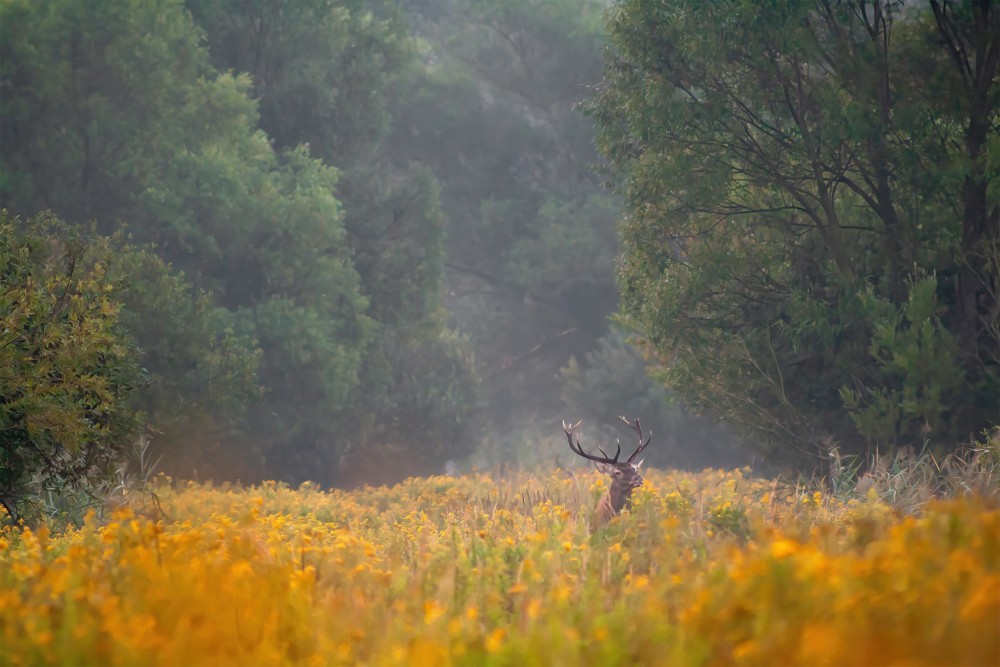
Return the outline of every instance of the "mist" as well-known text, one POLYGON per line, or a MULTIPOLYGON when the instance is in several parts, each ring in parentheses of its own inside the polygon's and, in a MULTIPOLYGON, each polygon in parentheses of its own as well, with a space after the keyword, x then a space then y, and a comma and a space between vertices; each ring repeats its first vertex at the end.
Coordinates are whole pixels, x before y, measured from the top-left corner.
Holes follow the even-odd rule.
MULTIPOLYGON (((583 419, 595 447, 613 437, 618 415, 639 416, 656 435, 648 463, 665 467, 739 466, 750 460, 735 436, 710 415, 697 417, 648 376, 642 353, 613 318, 618 309, 618 224, 625 214, 621 199, 603 183, 593 121, 582 108, 602 79, 605 3, 371 2, 348 15, 323 2, 255 3, 192 0, 145 9, 54 2, 43 16, 11 7, 4 32, 5 94, 2 204, 25 230, 40 231, 35 215, 47 210, 90 243, 109 243, 118 332, 139 367, 120 388, 133 417, 139 415, 162 473, 201 480, 313 482, 342 487, 396 482, 408 476, 513 464, 544 469, 572 462, 559 424, 583 419), (38 57, 24 56, 19 33, 37 44, 38 57)), ((65 259, 66 266, 100 267, 103 261, 89 250, 65 259)))
MULTIPOLYGON (((647 463, 667 470, 773 464, 797 473, 829 476, 838 455, 868 467, 881 451, 959 453, 996 423, 999 357, 995 175, 983 166, 993 121, 994 78, 957 83, 948 60, 915 45, 941 37, 924 21, 937 10, 910 3, 879 9, 910 37, 883 54, 844 52, 843 64, 788 71, 780 53, 825 48, 814 30, 772 50, 789 16, 762 14, 776 28, 747 32, 745 44, 712 67, 714 42, 691 46, 683 22, 715 31, 713 8, 668 20, 643 2, 406 0, 261 2, 170 0, 152 7, 62 2, 5 5, 0 197, 10 231, 11 344, 7 350, 15 468, 100 476, 145 445, 163 473, 197 480, 312 482, 341 489, 457 470, 585 466, 566 444, 561 424, 581 422, 592 452, 622 438, 619 416, 640 420, 655 436, 647 463), (908 102, 898 110, 861 75, 873 58, 898 72, 888 85, 908 102), (957 134, 944 142, 919 119, 939 116, 957 134), (799 103, 783 94, 791 77, 804 89, 799 103), (645 42, 646 24, 673 36, 645 42)), ((996 16, 955 14, 970 40, 989 38, 996 16)), ((817 19, 805 6, 803 26, 817 19)))

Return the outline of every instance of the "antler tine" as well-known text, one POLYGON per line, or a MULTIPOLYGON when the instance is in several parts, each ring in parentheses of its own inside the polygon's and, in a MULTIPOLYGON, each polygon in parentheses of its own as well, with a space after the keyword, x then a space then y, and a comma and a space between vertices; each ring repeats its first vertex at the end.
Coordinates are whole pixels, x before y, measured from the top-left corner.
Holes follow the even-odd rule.
POLYGON ((582 423, 582 419, 574 424, 567 424, 564 419, 562 422, 563 429, 567 434, 571 433, 577 429, 582 423))
POLYGON ((607 458, 608 458, 610 462, 617 463, 619 457, 621 452, 620 445, 620 440, 616 440, 616 445, 617 449, 616 454, 612 460, 603 449, 602 447, 598 446, 599 451, 607 458))
POLYGON ((639 440, 639 445, 635 451, 628 457, 627 462, 631 463, 639 453, 640 453, 650 444, 652 437, 652 432, 650 432, 649 436, 644 443, 643 440, 643 435, 639 419, 635 419, 634 423, 623 416, 619 418, 632 429, 637 432, 639 440))
MULTIPOLYGON (((594 462, 612 464, 617 463, 617 456, 613 459, 609 458, 605 453, 603 457, 592 455, 583 450, 580 444, 578 434, 575 433, 576 428, 583 422, 579 421, 575 424, 569 425, 563 420, 563 429, 566 434, 571 450, 578 455, 594 462)), ((619 447, 619 455, 620 453, 620 445, 619 447)))

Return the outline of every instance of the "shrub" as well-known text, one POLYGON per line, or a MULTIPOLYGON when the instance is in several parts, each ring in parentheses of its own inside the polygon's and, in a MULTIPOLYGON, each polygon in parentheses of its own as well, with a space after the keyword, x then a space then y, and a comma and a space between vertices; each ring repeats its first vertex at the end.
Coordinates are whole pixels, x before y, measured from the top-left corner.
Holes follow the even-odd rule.
POLYGON ((139 432, 143 415, 130 404, 131 395, 144 381, 136 353, 120 323, 120 304, 112 297, 119 286, 108 274, 113 255, 110 239, 89 239, 69 229, 48 213, 25 222, 9 217, 5 210, 0 215, 0 399, 0 501, 12 518, 36 519, 44 510, 43 499, 47 494, 93 501, 101 484, 110 479, 139 432))

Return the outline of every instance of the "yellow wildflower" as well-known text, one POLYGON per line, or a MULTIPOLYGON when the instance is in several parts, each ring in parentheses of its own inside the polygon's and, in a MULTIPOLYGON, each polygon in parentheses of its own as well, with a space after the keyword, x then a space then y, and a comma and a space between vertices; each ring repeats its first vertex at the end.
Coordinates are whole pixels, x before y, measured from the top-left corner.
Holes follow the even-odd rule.
POLYGON ((424 603, 424 621, 425 625, 431 625, 444 614, 445 610, 436 600, 429 600, 424 603))
POLYGON ((506 631, 502 628, 496 628, 486 638, 484 644, 487 651, 493 653, 499 651, 502 646, 504 639, 506 635, 506 631))
POLYGON ((788 539, 780 539, 771 544, 771 554, 776 558, 784 558, 796 552, 799 547, 795 541, 788 539))

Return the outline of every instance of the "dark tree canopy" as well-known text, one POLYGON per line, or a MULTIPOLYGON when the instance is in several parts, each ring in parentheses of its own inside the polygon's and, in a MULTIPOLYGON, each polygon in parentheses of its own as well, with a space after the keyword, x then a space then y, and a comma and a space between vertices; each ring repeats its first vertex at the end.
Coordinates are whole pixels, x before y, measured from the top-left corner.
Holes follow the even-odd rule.
POLYGON ((156 441, 173 454, 165 459, 168 469, 225 477, 337 480, 346 455, 359 446, 373 443, 374 425, 396 424, 396 413, 411 400, 425 408, 390 437, 400 441, 404 431, 432 468, 474 446, 461 415, 475 399, 475 378, 460 338, 445 329, 440 309, 443 239, 435 182, 419 169, 397 169, 367 160, 387 124, 388 84, 408 60, 401 26, 388 9, 376 17, 365 2, 191 4, 194 16, 180 0, 34 3, 12 0, 1 5, 0 76, 2 80, 0 166, 3 205, 24 216, 48 208, 67 221, 90 225, 105 235, 125 224, 134 242, 154 244, 130 269, 137 288, 129 293, 122 316, 155 376, 152 387, 138 398, 163 434, 156 441), (258 35, 255 69, 242 60, 226 62, 226 44, 246 56, 240 41, 265 22, 268 39, 258 35), (402 357, 437 380, 417 386, 412 375, 393 373, 402 357), (199 291, 181 294, 170 272, 181 270, 199 291), (393 402, 374 400, 399 385, 411 387, 393 402))
POLYGON ((297 3, 188 0, 187 5, 205 32, 212 62, 221 69, 247 73, 260 108, 260 125, 277 148, 307 147, 310 155, 340 169, 337 182, 329 188, 343 207, 344 246, 349 248, 373 334, 361 354, 356 383, 349 392, 310 415, 291 405, 302 421, 315 427, 302 437, 312 441, 293 454, 282 446, 273 453, 301 478, 311 475, 326 441, 335 440, 341 467, 353 471, 337 480, 346 484, 397 479, 404 473, 437 471, 446 459, 465 455, 478 441, 469 426, 477 398, 476 381, 466 343, 446 326, 441 300, 444 259, 444 223, 439 204, 439 184, 431 172, 408 157, 381 149, 394 121, 399 86, 417 67, 405 17, 397 3, 353 0, 310 0, 297 3), (408 450, 421 454, 399 464, 400 453, 408 450))
POLYGON ((726 415, 761 446, 786 460, 815 461, 827 435, 849 449, 960 442, 997 420, 1000 329, 998 311, 999 98, 1000 8, 993 2, 825 0, 779 3, 622 0, 609 11, 611 43, 604 84, 589 109, 600 124, 599 147, 609 161, 611 182, 627 201, 620 280, 624 319, 639 331, 660 360, 660 375, 685 401, 726 415))

